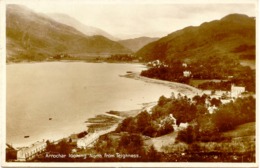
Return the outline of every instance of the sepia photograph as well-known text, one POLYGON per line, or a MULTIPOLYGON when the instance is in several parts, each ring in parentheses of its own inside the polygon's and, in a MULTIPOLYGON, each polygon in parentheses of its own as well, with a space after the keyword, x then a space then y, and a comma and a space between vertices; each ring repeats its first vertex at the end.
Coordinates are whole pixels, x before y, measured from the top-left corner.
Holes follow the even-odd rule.
POLYGON ((39 166, 44 167, 99 166, 108 167, 130 167, 134 166, 155 167, 198 167, 202 166, 215 167, 258 167, 256 97, 256 44, 258 8, 258 0, 214 0, 210 2, 203 0, 186 1, 174 0, 146 0, 142 1, 128 0, 1 0, 1 56, 1 81, 0 85, 1 115, 1 165, 11 167, 39 166))

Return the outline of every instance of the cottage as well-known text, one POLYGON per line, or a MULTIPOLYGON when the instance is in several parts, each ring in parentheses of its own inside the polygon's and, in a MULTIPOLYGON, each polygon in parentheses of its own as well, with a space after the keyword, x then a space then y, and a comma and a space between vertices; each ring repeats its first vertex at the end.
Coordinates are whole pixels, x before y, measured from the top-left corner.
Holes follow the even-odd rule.
POLYGON ((182 66, 186 68, 187 67, 187 63, 182 63, 182 66))
POLYGON ((245 87, 243 87, 235 86, 233 83, 231 86, 231 94, 230 92, 231 96, 230 94, 231 98, 238 98, 241 94, 241 93, 245 92, 245 87))
POLYGON ((216 109, 218 109, 214 104, 213 106, 209 106, 208 109, 209 113, 212 114, 213 114, 216 109))
POLYGON ((191 71, 183 71, 183 76, 186 77, 190 77, 191 75, 191 71))
POLYGON ((153 67, 158 67, 163 64, 159 61, 161 60, 155 60, 151 62, 147 62, 149 63, 146 65, 153 67))
POLYGON ((172 114, 170 114, 169 117, 173 122, 173 129, 176 130, 178 129, 178 127, 176 123, 177 123, 175 118, 174 118, 172 114))
POLYGON ((91 133, 88 133, 85 137, 78 139, 77 143, 77 147, 80 148, 84 148, 85 150, 88 146, 89 147, 95 143, 101 135, 107 134, 109 132, 113 131, 117 128, 117 124, 115 124, 115 125, 109 128, 108 129, 95 131, 91 133))
POLYGON ((99 136, 96 132, 92 132, 94 133, 90 133, 86 135, 86 136, 82 138, 77 141, 77 147, 79 148, 83 148, 85 149, 89 146, 94 142, 96 141, 99 136))
POLYGON ((20 161, 25 161, 33 159, 36 155, 37 154, 41 153, 42 152, 46 149, 47 145, 48 144, 44 141, 39 142, 39 141, 35 143, 28 147, 20 148, 22 149, 18 150, 17 155, 17 160, 20 161))

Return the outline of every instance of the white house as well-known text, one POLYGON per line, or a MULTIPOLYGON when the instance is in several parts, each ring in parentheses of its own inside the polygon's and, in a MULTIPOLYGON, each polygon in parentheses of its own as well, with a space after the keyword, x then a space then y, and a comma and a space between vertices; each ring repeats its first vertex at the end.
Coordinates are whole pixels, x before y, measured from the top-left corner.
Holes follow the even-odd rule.
POLYGON ((187 67, 187 63, 182 63, 182 66, 186 68, 187 67))
POLYGON ((191 75, 191 71, 183 71, 183 76, 186 77, 190 77, 191 75))
POLYGON ((213 114, 216 109, 218 109, 214 104, 213 106, 209 106, 208 109, 209 113, 212 114, 213 114))
POLYGON ((231 91, 230 95, 231 93, 231 98, 238 98, 241 94, 241 93, 245 92, 245 87, 243 87, 235 86, 233 83, 231 86, 231 91))
POLYGON ((173 123, 173 127, 175 131, 177 131, 185 129, 188 127, 188 123, 180 123, 179 127, 177 124, 177 121, 173 116, 171 113, 169 116, 169 119, 171 119, 173 123))
POLYGON ((48 144, 44 141, 40 141, 42 142, 37 141, 37 142, 28 147, 20 148, 22 149, 18 150, 17 155, 17 160, 20 161, 26 161, 31 159, 35 157, 35 155, 42 152, 46 149, 47 145, 48 144))
POLYGON ((153 60, 155 61, 148 62, 147 65, 151 67, 167 67, 169 66, 165 64, 159 60, 153 60))
POLYGON ((98 140, 96 139, 100 136, 95 132, 94 133, 90 133, 86 135, 86 136, 82 138, 77 141, 77 147, 79 148, 83 148, 85 149, 96 140, 98 140))
POLYGON ((162 63, 161 64, 160 60, 153 60, 155 61, 148 62, 147 66, 148 64, 148 66, 157 67, 161 65, 162 63))
POLYGON ((78 139, 77 143, 77 147, 79 148, 83 148, 85 149, 90 146, 94 144, 95 142, 96 141, 97 141, 100 136, 115 130, 117 128, 117 124, 115 124, 115 125, 111 127, 108 129, 95 131, 92 133, 87 134, 86 136, 80 139, 78 139))

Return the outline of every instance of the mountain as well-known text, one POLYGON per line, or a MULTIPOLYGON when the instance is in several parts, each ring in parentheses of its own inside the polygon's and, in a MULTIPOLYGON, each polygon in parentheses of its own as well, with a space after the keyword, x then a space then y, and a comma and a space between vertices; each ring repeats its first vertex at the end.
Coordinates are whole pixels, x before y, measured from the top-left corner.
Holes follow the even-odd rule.
POLYGON ((137 38, 131 39, 122 40, 118 41, 119 43, 127 48, 128 48, 135 52, 137 51, 147 44, 157 40, 160 38, 141 37, 137 38))
POLYGON ((85 25, 79 21, 74 18, 71 17, 65 14, 59 13, 49 13, 51 14, 47 14, 47 15, 56 21, 61 23, 67 25, 71 26, 75 28, 79 31, 83 33, 88 36, 99 35, 101 35, 111 40, 115 41, 119 40, 118 38, 114 37, 108 33, 103 30, 100 29, 95 27, 85 25))
POLYGON ((169 61, 179 59, 184 60, 196 60, 203 59, 203 57, 218 56, 223 56, 235 58, 246 59, 255 59, 255 31, 255 18, 240 14, 231 14, 219 20, 215 20, 210 22, 206 22, 196 27, 191 26, 174 32, 160 39, 145 46, 136 53, 137 56, 142 57, 147 61, 159 59, 160 60, 167 60, 169 61))
POLYGON ((78 55, 86 57, 90 55, 107 55, 121 53, 130 53, 131 51, 118 43, 110 40, 102 36, 88 36, 79 31, 72 27, 58 22, 50 18, 45 15, 37 13, 23 6, 17 5, 8 5, 6 13, 6 25, 7 47, 7 60, 18 59, 24 59, 41 60, 47 57, 55 55, 60 53, 64 53, 69 54, 73 56, 78 56, 78 55))

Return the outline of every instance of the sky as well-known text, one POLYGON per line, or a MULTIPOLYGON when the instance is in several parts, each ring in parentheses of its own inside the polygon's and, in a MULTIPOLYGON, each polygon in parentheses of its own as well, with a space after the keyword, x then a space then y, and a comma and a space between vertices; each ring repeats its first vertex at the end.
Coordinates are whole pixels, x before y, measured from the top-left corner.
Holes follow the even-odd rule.
POLYGON ((173 0, 145 0, 141 1, 133 0, 98 0, 94 1, 86 0, 57 0, 53 1, 47 0, 12 0, 7 3, 15 3, 24 5, 32 9, 36 12, 45 13, 64 13, 78 20, 86 25, 97 27, 120 39, 134 38, 142 36, 155 37, 162 37, 177 30, 190 26, 198 26, 204 22, 208 22, 213 20, 220 19, 225 16, 232 13, 239 13, 254 17, 257 15, 256 10, 257 9, 256 0, 235 0, 237 1, 226 0, 210 1, 210 3, 202 0, 185 1, 173 0))

